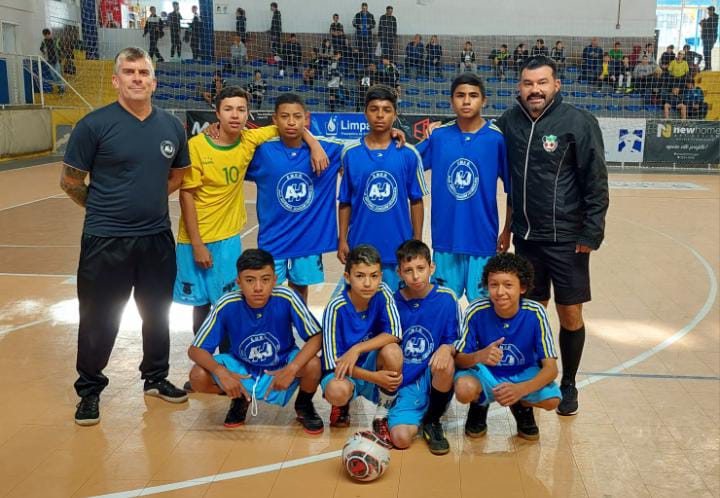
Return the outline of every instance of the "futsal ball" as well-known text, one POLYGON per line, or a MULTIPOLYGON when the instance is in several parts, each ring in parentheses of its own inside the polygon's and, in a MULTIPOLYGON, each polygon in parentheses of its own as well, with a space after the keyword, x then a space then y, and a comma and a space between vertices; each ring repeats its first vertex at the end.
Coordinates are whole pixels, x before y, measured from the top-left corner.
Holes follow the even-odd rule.
POLYGON ((362 431, 356 433, 351 437, 347 441, 343 448, 342 455, 342 462, 350 477, 356 480, 368 482, 375 480, 382 476, 389 464, 390 456, 388 445, 383 441, 374 433, 370 431, 362 431))

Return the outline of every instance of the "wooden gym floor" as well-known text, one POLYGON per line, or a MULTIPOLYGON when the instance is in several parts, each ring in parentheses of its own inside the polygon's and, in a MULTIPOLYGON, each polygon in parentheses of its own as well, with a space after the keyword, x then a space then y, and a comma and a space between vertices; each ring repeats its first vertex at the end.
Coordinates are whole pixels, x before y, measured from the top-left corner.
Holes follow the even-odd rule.
MULTIPOLYGON (((444 420, 453 450, 445 457, 433 457, 420 439, 407 451, 393 451, 388 473, 373 484, 354 484, 343 474, 338 454, 345 440, 355 431, 369 426, 372 409, 362 402, 352 407, 352 427, 307 437, 294 421, 291 405, 285 411, 261 405, 259 416, 240 429, 228 430, 221 425, 229 402, 226 397, 192 394, 188 403, 175 406, 154 398, 143 398, 138 369, 141 356, 138 315, 130 302, 107 372, 111 381, 101 398, 102 423, 86 429, 73 423, 77 308, 74 282, 83 212, 58 190, 59 163, 0 171, 0 400, 0 496, 21 497, 141 496, 184 497, 475 497, 480 496, 657 497, 720 496, 720 335, 717 286, 719 264, 720 182, 716 175, 612 174, 611 207, 608 215, 606 244, 592 258, 593 299, 585 308, 588 334, 582 366, 579 415, 563 419, 552 413, 537 413, 542 439, 534 444, 517 439, 509 410, 492 409, 487 437, 472 441, 463 436, 465 409, 453 402, 444 420)), ((189 308, 173 306, 171 380, 182 385, 191 366, 185 352, 192 337, 189 308)), ((339 279, 341 270, 333 255, 325 255, 328 284, 311 288, 310 303, 318 317, 339 279)), ((253 247, 257 236, 253 188, 247 185, 249 219, 242 244, 253 247)), ((317 394, 315 403, 327 423, 330 407, 317 394)), ((175 198, 170 201, 175 226, 180 209, 175 198)), ((551 321, 557 331, 557 318, 551 309, 551 321)))

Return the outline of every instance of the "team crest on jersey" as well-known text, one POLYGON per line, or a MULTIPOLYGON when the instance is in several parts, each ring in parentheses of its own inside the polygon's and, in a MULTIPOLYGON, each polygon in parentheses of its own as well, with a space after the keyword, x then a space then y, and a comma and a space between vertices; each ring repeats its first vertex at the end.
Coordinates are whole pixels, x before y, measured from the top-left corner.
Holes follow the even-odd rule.
POLYGON ((447 176, 447 185, 450 192, 457 200, 465 200, 473 196, 477 190, 479 182, 479 178, 478 169, 474 163, 470 160, 465 158, 460 158, 451 164, 447 176))
POLYGON ((175 154, 176 147, 174 143, 168 140, 161 141, 160 148, 161 154, 168 159, 171 159, 175 154))
POLYGON ((415 325, 403 331, 403 347, 404 361, 410 363, 419 364, 426 361, 434 350, 434 343, 432 335, 427 329, 419 325, 415 325))
POLYGON ((543 144, 543 148, 550 153, 554 152, 558 146, 558 141, 557 136, 553 135, 547 135, 542 137, 543 144))
POLYGON ((284 175, 279 181, 277 185, 277 196, 278 200, 284 209, 291 212, 299 212, 304 210, 309 207, 313 200, 314 196, 314 188, 313 183, 309 176, 301 172, 292 172, 284 175))
POLYGON ((498 347, 503 351, 503 356, 498 366, 512 366, 523 365, 525 364, 525 360, 524 356, 520 350, 513 344, 502 344, 498 347))
POLYGON ((366 183, 363 200, 367 207, 375 212, 385 212, 391 209, 397 202, 398 189, 396 180, 391 174, 385 171, 376 171, 371 174, 366 183))
POLYGON ((240 344, 238 348, 239 357, 252 364, 263 365, 274 365, 279 361, 278 354, 280 350, 280 346, 279 342, 275 337, 268 333, 258 333, 250 336, 244 339, 240 344))

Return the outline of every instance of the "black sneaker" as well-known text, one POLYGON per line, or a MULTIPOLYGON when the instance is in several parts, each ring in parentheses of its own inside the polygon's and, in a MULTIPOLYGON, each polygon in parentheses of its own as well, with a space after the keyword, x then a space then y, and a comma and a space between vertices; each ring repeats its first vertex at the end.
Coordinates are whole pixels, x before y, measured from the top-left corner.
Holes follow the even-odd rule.
POLYGON ((487 431, 487 416, 489 405, 483 405, 476 403, 471 403, 469 407, 468 413, 465 425, 465 434, 470 437, 477 438, 484 436, 487 431))
POLYGON ((187 392, 185 393, 193 393, 192 385, 190 381, 186 381, 183 386, 183 390, 187 392))
POLYGON ((236 428, 244 424, 249 406, 249 403, 245 397, 241 396, 241 397, 232 399, 230 407, 228 411, 224 422, 224 426, 230 428, 236 428))
POLYGON ((449 443, 445 435, 443 427, 440 422, 431 423, 426 421, 423 425, 423 437, 427 442, 431 453, 435 455, 444 455, 448 453, 450 448, 449 443))
POLYGON ((349 404, 342 406, 331 406, 330 423, 330 427, 336 427, 340 428, 349 427, 350 421, 349 404))
POLYGON ((510 406, 510 409, 513 415, 516 420, 518 436, 524 439, 533 441, 539 439, 539 430, 536 424, 532 407, 525 407, 518 402, 510 406))
POLYGON ((306 433, 314 435, 322 433, 324 429, 323 421, 316 411, 312 402, 306 405, 295 405, 296 416, 297 414, 296 420, 302 424, 303 429, 306 433))
POLYGON ((76 407, 75 418, 75 423, 82 426, 89 426, 98 424, 100 420, 99 401, 99 395, 95 394, 91 394, 83 397, 76 407))
POLYGON ((562 399, 557 408, 556 409, 556 413, 562 416, 570 416, 575 415, 578 411, 578 391, 574 385, 561 385, 560 389, 562 394, 562 399))
POLYGON ((187 401, 188 397, 187 393, 183 390, 178 388, 166 379, 155 381, 145 381, 144 390, 144 394, 146 395, 158 397, 168 402, 175 403, 181 403, 187 401))

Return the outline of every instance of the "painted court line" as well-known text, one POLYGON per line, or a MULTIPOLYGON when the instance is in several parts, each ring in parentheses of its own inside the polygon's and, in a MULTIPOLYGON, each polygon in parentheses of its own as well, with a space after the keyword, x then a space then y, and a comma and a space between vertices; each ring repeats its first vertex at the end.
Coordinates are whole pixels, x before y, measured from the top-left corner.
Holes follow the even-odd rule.
POLYGON ((41 319, 5 329, 0 330, 0 336, 26 328, 36 325, 48 322, 52 320, 51 318, 44 318, 46 319, 41 319))
MULTIPOLYGON (((680 330, 654 347, 623 363, 606 371, 592 376, 578 383, 576 387, 581 388, 612 376, 636 365, 656 354, 681 339, 696 327, 709 313, 717 297, 718 282, 710 264, 693 248, 687 244, 667 234, 651 228, 629 220, 621 220, 626 222, 651 231, 669 239, 688 249, 702 265, 706 272, 710 286, 705 303, 690 322, 680 330)), ((291 461, 250 468, 238 471, 223 473, 192 480, 182 481, 161 486, 132 490, 124 492, 96 496, 92 498, 127 498, 182 489, 222 480, 226 480, 269 472, 285 468, 336 458, 341 455, 341 451, 333 451, 291 461)), ((489 411, 491 414, 503 412, 505 407, 497 407, 489 411)), ((447 426, 452 427, 465 422, 459 420, 447 426)))
POLYGON ((578 375, 596 376, 613 377, 634 378, 659 379, 678 380, 705 380, 720 381, 720 376, 710 376, 688 375, 658 374, 628 373, 616 373, 594 372, 578 372, 578 375))
POLYGON ((8 207, 0 208, 0 212, 29 205, 46 200, 53 199, 57 199, 65 197, 64 195, 54 194, 55 195, 48 196, 30 201, 9 206, 8 207))

